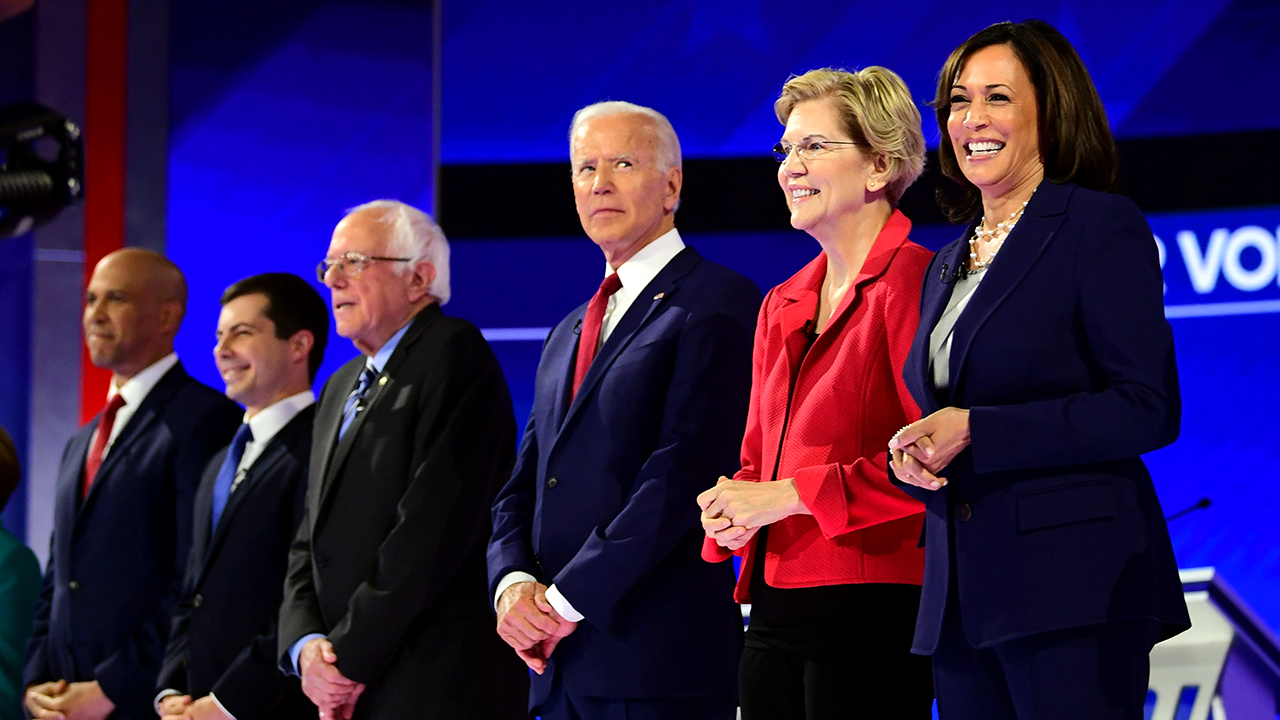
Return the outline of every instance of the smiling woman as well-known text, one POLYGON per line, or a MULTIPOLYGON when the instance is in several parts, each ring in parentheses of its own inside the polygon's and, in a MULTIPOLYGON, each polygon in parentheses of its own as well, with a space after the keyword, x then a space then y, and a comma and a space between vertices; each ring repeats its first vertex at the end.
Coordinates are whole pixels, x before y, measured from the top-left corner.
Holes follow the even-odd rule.
POLYGON ((901 368, 917 323, 916 300, 929 252, 908 239, 911 223, 895 206, 905 189, 920 175, 925 157, 920 115, 905 84, 891 70, 872 66, 855 73, 822 68, 788 80, 774 107, 785 132, 773 151, 779 163, 777 177, 793 226, 813 236, 823 252, 766 296, 755 337, 755 372, 740 471, 699 496, 705 533, 703 558, 717 562, 737 553, 744 559, 735 599, 753 604, 739 674, 743 720, 811 720, 857 716, 908 719, 930 717, 931 693, 927 660, 910 655, 910 638, 919 601, 923 554, 918 547, 922 506, 888 484, 885 444, 895 429, 920 416, 902 382, 901 368))
POLYGON ((902 429, 890 442, 894 479, 929 507, 925 526, 926 570, 913 650, 932 655, 939 713, 950 720, 1026 720, 1032 717, 1142 719, 1152 645, 1189 625, 1163 512, 1141 455, 1171 443, 1179 433, 1180 403, 1172 334, 1164 316, 1159 256, 1149 226, 1133 202, 1107 193, 1115 183, 1117 157, 1104 110, 1084 65, 1064 36, 1042 21, 991 25, 954 50, 940 74, 936 104, 942 171, 956 183, 956 192, 939 196, 948 215, 971 223, 962 236, 938 252, 924 276, 918 330, 904 368, 905 382, 927 417, 902 429))

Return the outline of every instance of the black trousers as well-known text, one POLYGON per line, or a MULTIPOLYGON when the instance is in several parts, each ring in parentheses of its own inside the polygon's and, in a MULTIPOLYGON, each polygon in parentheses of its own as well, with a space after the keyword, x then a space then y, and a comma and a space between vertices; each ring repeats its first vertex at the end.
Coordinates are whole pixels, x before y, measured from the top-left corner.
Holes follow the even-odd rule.
POLYGON ((535 714, 542 720, 735 720, 737 705, 733 698, 704 697, 680 698, 609 698, 576 696, 569 693, 559 676, 554 679, 548 699, 536 709, 535 714))
POLYGON ((768 589, 765 607, 760 607, 759 581, 753 588, 752 626, 747 631, 739 675, 740 699, 743 720, 855 720, 859 719, 930 720, 933 697, 929 659, 909 653, 919 604, 920 588, 912 585, 864 584, 790 590, 768 589))
POLYGON ((1149 681, 1149 652, 1159 638, 1160 624, 1147 620, 1131 620, 1048 632, 1011 640, 983 649, 974 649, 965 638, 956 603, 949 601, 937 650, 933 656, 939 720, 1142 720, 1149 681))

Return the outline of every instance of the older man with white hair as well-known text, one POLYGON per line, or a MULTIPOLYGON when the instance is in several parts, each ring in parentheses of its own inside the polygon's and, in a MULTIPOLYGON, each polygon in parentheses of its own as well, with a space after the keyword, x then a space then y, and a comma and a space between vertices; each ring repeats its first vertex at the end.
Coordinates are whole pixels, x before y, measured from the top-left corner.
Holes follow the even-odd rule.
POLYGON ((315 419, 306 513, 291 551, 279 626, 281 668, 301 676, 303 691, 319 707, 321 719, 379 718, 443 720, 523 718, 527 671, 491 631, 492 616, 485 602, 485 543, 491 527, 487 509, 512 466, 515 430, 511 400, 496 358, 476 327, 440 311, 449 298, 449 248, 441 231, 425 213, 401 202, 382 200, 355 207, 337 226, 317 274, 329 289, 338 334, 352 341, 361 354, 330 376, 321 394, 315 419))
POLYGON ((569 131, 573 186, 580 222, 606 260, 600 290, 551 330, 536 376, 534 404, 512 477, 494 505, 494 533, 489 546, 490 583, 498 617, 498 634, 536 671, 529 704, 546 720, 731 720, 735 713, 742 623, 732 599, 733 568, 699 563, 701 532, 698 514, 684 506, 717 477, 737 470, 750 390, 752 336, 762 295, 750 279, 701 257, 674 229, 682 182, 679 142, 668 120, 655 110, 623 102, 606 102, 579 110, 569 131))

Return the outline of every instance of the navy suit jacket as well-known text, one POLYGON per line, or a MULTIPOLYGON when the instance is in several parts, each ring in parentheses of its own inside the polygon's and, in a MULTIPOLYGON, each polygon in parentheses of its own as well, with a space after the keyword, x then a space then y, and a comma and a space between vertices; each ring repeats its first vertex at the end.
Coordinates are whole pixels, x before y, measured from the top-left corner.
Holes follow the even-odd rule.
POLYGON ((903 486, 928 505, 925 526, 926 572, 913 651, 929 655, 936 647, 949 588, 955 582, 965 634, 976 648, 1029 634, 1127 619, 1150 619, 1166 625, 1166 637, 1189 626, 1170 539, 1152 480, 1139 456, 1176 440, 1181 409, 1172 333, 1163 313, 1161 268, 1152 234, 1138 207, 1122 197, 1044 181, 955 325, 949 366, 950 388, 935 394, 929 367, 928 338, 947 304, 953 285, 946 277, 965 261, 972 229, 937 253, 924 277, 919 328, 904 369, 904 379, 925 416, 947 406, 970 409, 971 444, 938 474, 951 482, 935 492, 903 486))
POLYGON ((697 494, 737 469, 750 389, 752 337, 762 295, 753 282, 685 248, 646 287, 600 348, 576 396, 570 398, 583 304, 556 326, 546 341, 537 373, 534 405, 512 475, 493 506, 494 532, 488 551, 491 594, 507 572, 525 571, 558 588, 586 619, 556 648, 546 673, 533 678, 530 707, 545 701, 555 674, 574 695, 616 698, 699 696, 736 697, 742 621, 732 597, 734 578, 732 565, 703 563, 697 494))
POLYGON ((70 439, 64 452, 57 481, 53 537, 32 639, 27 646, 24 681, 27 685, 64 678, 71 682, 96 680, 116 706, 115 719, 153 718, 154 687, 168 637, 170 617, 180 591, 183 569, 191 543, 193 498, 202 472, 215 451, 228 444, 243 415, 239 406, 194 379, 178 364, 160 379, 118 435, 85 500, 81 500, 82 476, 89 443, 100 418, 95 418, 70 439))
POLYGON ((286 677, 277 666, 277 623, 290 547, 303 513, 315 405, 303 409, 271 439, 230 497, 215 533, 211 533, 214 484, 228 451, 224 448, 209 462, 195 500, 193 545, 189 556, 182 598, 174 614, 172 630, 157 688, 177 690, 197 698, 215 692, 219 702, 238 720, 294 718, 298 720, 314 720, 317 710, 302 693, 296 678, 286 677))

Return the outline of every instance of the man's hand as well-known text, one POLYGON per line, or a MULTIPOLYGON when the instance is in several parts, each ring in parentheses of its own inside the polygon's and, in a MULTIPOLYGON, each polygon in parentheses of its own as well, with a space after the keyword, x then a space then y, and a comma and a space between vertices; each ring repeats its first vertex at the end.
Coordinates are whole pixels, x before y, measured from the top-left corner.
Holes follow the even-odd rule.
POLYGON ((173 718, 180 718, 187 707, 192 703, 193 699, 190 695, 170 695, 161 699, 159 703, 159 714, 163 720, 173 720, 173 718))
POLYGON ((518 652, 528 650, 551 636, 557 629, 559 624, 555 617, 542 610, 536 601, 536 597, 542 597, 545 603, 546 586, 536 582, 527 581, 515 583, 505 589, 500 597, 496 608, 497 616, 497 632, 504 641, 518 652))
POLYGON ((34 684, 27 687, 24 696, 24 704, 28 713, 34 718, 41 719, 54 719, 61 720, 65 717, 61 712, 50 709, 54 699, 59 697, 65 692, 67 685, 66 680, 62 679, 57 681, 34 684))
POLYGON ((318 707, 320 720, 350 720, 357 699, 365 686, 347 678, 335 667, 338 659, 331 643, 326 638, 316 638, 305 644, 299 655, 299 668, 303 693, 318 707))
POLYGON ((747 529, 757 529, 792 515, 801 514, 811 514, 801 500, 792 477, 772 482, 735 481, 722 477, 716 486, 698 495, 697 502, 703 511, 704 530, 708 529, 708 520, 726 519, 731 521, 731 525, 747 529))
POLYGON ((104 720, 115 710, 115 705, 102 691, 97 681, 67 683, 64 679, 53 683, 45 683, 28 688, 26 695, 27 707, 33 717, 45 720, 104 720))
POLYGON ((517 653, 530 669, 540 675, 545 672, 548 660, 561 640, 571 634, 577 629, 578 623, 566 620, 558 613, 545 597, 545 587, 539 585, 539 590, 535 593, 534 600, 536 608, 556 623, 556 627, 546 638, 527 649, 516 649, 517 653))
POLYGON ((212 696, 204 696, 188 705, 180 716, 184 720, 233 720, 214 700, 212 696))
POLYGON ((929 490, 939 489, 947 483, 947 479, 936 475, 970 444, 969 410, 947 407, 900 430, 889 442, 890 459, 895 475, 902 481, 929 490))

